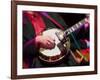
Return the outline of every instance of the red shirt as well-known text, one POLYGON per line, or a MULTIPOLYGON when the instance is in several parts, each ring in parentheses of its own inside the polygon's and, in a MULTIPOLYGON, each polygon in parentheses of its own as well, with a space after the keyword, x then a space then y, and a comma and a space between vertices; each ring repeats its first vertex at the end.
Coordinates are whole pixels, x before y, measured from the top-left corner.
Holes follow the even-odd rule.
POLYGON ((42 33, 46 28, 45 24, 42 18, 41 14, 37 13, 39 12, 34 12, 34 14, 31 14, 27 13, 27 15, 32 24, 34 29, 35 29, 36 35, 38 35, 42 33))

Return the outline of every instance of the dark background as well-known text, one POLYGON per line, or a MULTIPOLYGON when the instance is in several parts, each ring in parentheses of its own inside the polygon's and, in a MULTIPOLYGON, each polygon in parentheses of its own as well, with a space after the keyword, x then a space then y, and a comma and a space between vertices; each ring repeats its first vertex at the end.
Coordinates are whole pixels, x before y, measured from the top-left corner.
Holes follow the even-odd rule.
POLYGON ((86 14, 73 13, 58 13, 64 20, 68 26, 69 27, 75 24, 84 18, 85 18, 85 16, 86 14))

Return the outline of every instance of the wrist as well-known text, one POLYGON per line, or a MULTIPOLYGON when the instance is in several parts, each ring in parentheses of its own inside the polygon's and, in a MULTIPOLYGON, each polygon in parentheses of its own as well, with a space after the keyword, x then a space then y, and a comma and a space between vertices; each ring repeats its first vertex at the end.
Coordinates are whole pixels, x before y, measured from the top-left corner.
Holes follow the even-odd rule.
POLYGON ((39 49, 40 45, 41 40, 40 42, 41 36, 40 34, 38 37, 37 35, 35 39, 36 47, 38 47, 39 49))

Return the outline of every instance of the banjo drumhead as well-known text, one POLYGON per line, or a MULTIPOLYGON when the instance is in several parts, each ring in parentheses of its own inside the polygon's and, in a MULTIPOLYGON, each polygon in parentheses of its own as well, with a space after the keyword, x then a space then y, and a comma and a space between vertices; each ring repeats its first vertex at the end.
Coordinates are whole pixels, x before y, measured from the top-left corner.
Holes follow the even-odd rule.
POLYGON ((58 48, 57 44, 61 42, 59 40, 55 33, 58 32, 59 34, 59 32, 63 33, 63 31, 58 29, 49 29, 51 30, 44 31, 43 34, 44 35, 50 36, 51 38, 55 39, 55 48, 52 49, 48 49, 40 48, 40 54, 39 58, 44 61, 49 62, 55 62, 60 60, 65 56, 62 52, 61 54, 61 50, 58 48))

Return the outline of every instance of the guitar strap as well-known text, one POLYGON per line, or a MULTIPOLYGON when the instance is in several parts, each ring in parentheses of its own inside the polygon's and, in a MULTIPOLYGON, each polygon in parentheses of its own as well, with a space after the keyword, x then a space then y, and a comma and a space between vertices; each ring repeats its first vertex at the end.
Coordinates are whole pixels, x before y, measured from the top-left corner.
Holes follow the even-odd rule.
POLYGON ((49 13, 43 12, 40 13, 47 18, 55 24, 61 29, 64 30, 63 26, 61 25, 54 19, 50 16, 47 14, 49 13))

